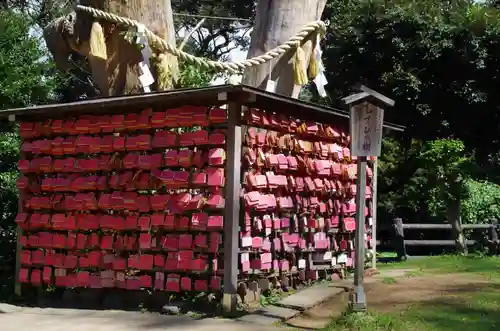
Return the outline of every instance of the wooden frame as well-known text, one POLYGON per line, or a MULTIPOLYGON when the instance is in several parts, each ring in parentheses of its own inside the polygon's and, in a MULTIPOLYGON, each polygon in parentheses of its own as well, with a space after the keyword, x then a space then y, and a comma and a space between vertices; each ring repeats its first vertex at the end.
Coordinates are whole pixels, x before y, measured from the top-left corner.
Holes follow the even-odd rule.
MULTIPOLYGON (((267 108, 291 116, 299 116, 304 119, 325 122, 337 121, 342 118, 347 122, 350 114, 345 110, 322 106, 282 96, 244 85, 221 85, 220 86, 192 89, 182 89, 171 91, 115 97, 98 98, 69 103, 0 110, 0 118, 7 118, 13 115, 16 121, 27 119, 34 121, 47 118, 67 117, 69 113, 73 116, 84 114, 101 113, 105 108, 108 113, 126 113, 139 106, 147 107, 148 106, 163 105, 167 108, 179 106, 186 104, 201 105, 221 103, 218 98, 221 93, 225 93, 227 102, 238 101, 247 106, 267 108)), ((384 128, 396 131, 403 131, 405 127, 384 121, 384 128)))
MULTIPOLYGON (((347 128, 349 116, 347 111, 325 107, 299 101, 246 86, 223 85, 214 87, 195 89, 187 89, 146 94, 94 99, 63 104, 49 105, 26 108, 4 110, 0 110, 0 118, 7 118, 12 121, 42 121, 48 119, 66 118, 83 114, 116 113, 129 113, 140 108, 172 108, 185 105, 228 105, 228 124, 226 178, 225 193, 227 197, 233 197, 226 200, 224 230, 224 282, 223 305, 226 311, 234 312, 237 304, 238 272, 240 202, 241 180, 242 129, 241 122, 242 106, 266 109, 274 112, 303 119, 327 123, 340 123, 347 128)), ((385 123, 383 127, 401 132, 404 128, 395 124, 385 123)), ((16 271, 19 275, 19 242, 18 244, 16 271)), ((19 282, 16 282, 16 294, 21 294, 19 282)), ((20 201, 20 213, 22 210, 22 195, 20 201)), ((18 235, 22 232, 19 228, 18 235)))

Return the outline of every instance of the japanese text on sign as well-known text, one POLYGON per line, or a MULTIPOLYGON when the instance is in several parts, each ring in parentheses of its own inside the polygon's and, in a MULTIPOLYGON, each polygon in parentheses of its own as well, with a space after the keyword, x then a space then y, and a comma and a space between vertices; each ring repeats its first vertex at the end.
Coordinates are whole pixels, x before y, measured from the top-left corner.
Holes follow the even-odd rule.
POLYGON ((351 151, 353 156, 380 156, 383 117, 383 110, 371 104, 364 102, 364 103, 351 107, 351 151))

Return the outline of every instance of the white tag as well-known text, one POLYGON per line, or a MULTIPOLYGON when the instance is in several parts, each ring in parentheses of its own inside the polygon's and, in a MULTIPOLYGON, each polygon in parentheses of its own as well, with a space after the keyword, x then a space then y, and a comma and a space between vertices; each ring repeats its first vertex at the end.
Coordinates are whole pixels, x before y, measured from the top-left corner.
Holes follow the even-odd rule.
POLYGON ((369 225, 372 226, 373 225, 373 221, 372 217, 368 217, 368 219, 367 220, 369 225))
POLYGON ((220 92, 222 93, 218 93, 218 101, 226 101, 227 99, 227 92, 220 92))
POLYGON ((271 228, 265 228, 265 235, 268 236, 270 235, 272 231, 271 232, 271 228))
POLYGON ((142 43, 145 39, 145 25, 139 23, 139 24, 136 25, 137 36, 136 39, 136 44, 142 44, 142 43))
POLYGON ((266 85, 266 89, 265 89, 266 91, 274 93, 276 90, 276 85, 275 81, 271 80, 268 80, 266 85))
POLYGON ((345 254, 340 254, 337 258, 337 262, 340 263, 346 263, 348 258, 347 259, 347 255, 345 254))
POLYGON ((249 253, 241 253, 240 258, 241 262, 245 262, 249 261, 249 253))
POLYGON ((231 75, 231 77, 230 75, 227 81, 228 84, 233 85, 240 85, 240 81, 239 77, 235 75, 231 75))
POLYGON ((331 266, 333 266, 337 265, 337 259, 334 257, 332 257, 331 260, 331 266))
POLYGON ((303 259, 299 259, 298 262, 298 268, 301 269, 302 269, 306 268, 306 261, 303 259))
POLYGON ((248 247, 252 246, 252 237, 248 236, 244 236, 243 238, 242 236, 242 247, 248 247))
POLYGON ((154 77, 153 77, 149 68, 144 62, 140 62, 139 64, 139 68, 140 68, 142 74, 139 76, 139 80, 140 82, 143 87, 148 87, 154 83, 154 77))
POLYGON ((324 253, 323 260, 328 260, 332 259, 332 253, 329 251, 328 251, 324 253))

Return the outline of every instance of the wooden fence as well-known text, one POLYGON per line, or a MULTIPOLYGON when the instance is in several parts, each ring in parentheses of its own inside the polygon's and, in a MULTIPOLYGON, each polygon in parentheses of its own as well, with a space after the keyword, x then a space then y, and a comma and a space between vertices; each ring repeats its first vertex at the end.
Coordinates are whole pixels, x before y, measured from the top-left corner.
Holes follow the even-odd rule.
POLYGON ((431 246, 436 247, 451 248, 456 247, 457 251, 462 247, 476 247, 487 248, 489 253, 496 254, 500 253, 499 247, 500 243, 498 233, 500 229, 499 227, 498 220, 494 219, 488 220, 487 224, 463 224, 458 229, 449 224, 438 224, 410 223, 404 224, 401 218, 394 218, 392 222, 392 227, 388 228, 381 228, 381 232, 385 230, 388 234, 385 239, 377 240, 377 245, 390 247, 395 251, 400 259, 406 258, 407 254, 407 247, 429 247, 431 246), (409 231, 419 231, 425 231, 432 230, 451 231, 449 239, 424 239, 410 240, 405 238, 409 231), (482 230, 488 233, 477 239, 466 239, 462 230, 482 230))

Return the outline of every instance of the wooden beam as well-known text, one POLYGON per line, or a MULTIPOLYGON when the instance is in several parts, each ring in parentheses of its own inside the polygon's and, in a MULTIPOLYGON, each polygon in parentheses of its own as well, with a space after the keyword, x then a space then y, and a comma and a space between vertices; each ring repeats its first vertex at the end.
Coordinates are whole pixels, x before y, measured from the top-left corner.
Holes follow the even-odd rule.
MULTIPOLYGON (((16 231, 16 250, 15 259, 16 257, 15 266, 15 283, 14 292, 16 296, 21 297, 22 295, 22 285, 19 279, 19 275, 21 267, 20 255, 22 250, 21 242, 20 239, 24 232, 18 224, 16 231)), ((25 209, 24 204, 25 206, 26 194, 25 190, 19 190, 18 209, 18 213, 23 213, 25 209)), ((24 152, 20 151, 20 159, 24 158, 25 156, 24 152)))
MULTIPOLYGON (((405 240, 405 245, 410 246, 454 246, 456 245, 456 241, 454 240, 405 240)), ((476 242, 476 240, 467 240, 466 243, 468 245, 474 245, 476 242)))
MULTIPOLYGON (((107 114, 136 112, 140 109, 150 107, 173 108, 188 105, 219 105, 218 94, 227 92, 227 99, 225 103, 233 101, 240 101, 248 106, 263 109, 274 109, 277 113, 298 118, 326 123, 337 124, 343 120, 347 125, 349 118, 349 113, 345 110, 321 106, 317 104, 305 102, 261 90, 257 88, 241 85, 221 85, 199 88, 183 89, 143 94, 136 94, 116 97, 96 98, 75 102, 11 109, 0 110, 0 118, 7 118, 12 115, 17 116, 16 121, 41 121, 49 119, 72 117, 85 114, 107 114)), ((383 128, 395 131, 404 131, 405 127, 384 121, 383 128)))
MULTIPOLYGON (((453 227, 449 224, 431 224, 411 223, 406 223, 408 224, 403 224, 403 229, 407 229, 438 230, 440 229, 445 230, 451 230, 453 227)), ((492 225, 490 224, 464 224, 461 228, 468 229, 488 229, 492 227, 492 225)))
POLYGON ((376 251, 377 253, 377 215, 378 193, 378 158, 374 160, 373 165, 372 193, 371 210, 372 227, 371 238, 372 242, 371 244, 373 252, 371 262, 371 267, 376 269, 377 256, 376 251))
POLYGON ((226 202, 224 216, 224 257, 223 308, 225 312, 230 313, 236 312, 237 304, 238 265, 239 239, 240 192, 241 190, 241 151, 242 141, 241 114, 241 103, 230 102, 228 106, 228 127, 227 146, 225 196, 226 202))
MULTIPOLYGON (((455 240, 405 240, 404 243, 407 246, 455 246, 455 240)), ((476 244, 477 240, 467 240, 466 243, 468 245, 472 245, 476 244)), ((381 244, 381 240, 377 240, 377 245, 381 244)))

